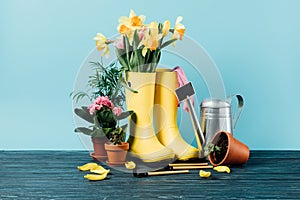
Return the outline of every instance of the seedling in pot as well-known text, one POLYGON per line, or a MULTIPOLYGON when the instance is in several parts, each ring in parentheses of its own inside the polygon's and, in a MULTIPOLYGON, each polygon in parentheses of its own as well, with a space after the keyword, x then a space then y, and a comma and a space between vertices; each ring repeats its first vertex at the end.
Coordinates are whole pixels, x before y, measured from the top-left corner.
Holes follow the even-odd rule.
POLYGON ((207 144, 204 148, 204 156, 206 157, 211 153, 215 152, 216 154, 220 154, 221 149, 222 148, 218 146, 210 142, 210 143, 207 144))

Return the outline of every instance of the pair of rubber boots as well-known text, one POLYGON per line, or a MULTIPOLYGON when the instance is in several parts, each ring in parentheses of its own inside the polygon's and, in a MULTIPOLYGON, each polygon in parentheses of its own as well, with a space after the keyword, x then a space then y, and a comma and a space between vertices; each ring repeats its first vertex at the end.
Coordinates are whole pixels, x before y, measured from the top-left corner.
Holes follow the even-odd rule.
POLYGON ((177 73, 167 69, 157 69, 156 73, 127 72, 126 77, 130 87, 139 92, 136 93, 126 90, 126 102, 128 110, 132 110, 136 113, 130 118, 130 137, 128 141, 130 144, 130 153, 139 158, 144 162, 156 162, 171 159, 187 160, 193 158, 199 158, 199 153, 200 149, 195 148, 184 141, 179 132, 177 124, 177 117, 178 101, 175 95, 175 90, 178 86, 177 73), (155 118, 157 136, 155 133, 153 125, 153 110, 155 118))

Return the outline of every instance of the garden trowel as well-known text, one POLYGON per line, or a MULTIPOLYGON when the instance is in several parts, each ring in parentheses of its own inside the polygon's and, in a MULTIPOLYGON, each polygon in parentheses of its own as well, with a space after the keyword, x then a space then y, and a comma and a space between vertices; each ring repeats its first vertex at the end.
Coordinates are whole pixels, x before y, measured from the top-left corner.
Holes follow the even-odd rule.
POLYGON ((194 108, 191 102, 190 97, 196 94, 195 93, 195 92, 191 82, 188 83, 180 87, 175 90, 176 95, 179 101, 180 102, 186 100, 188 104, 189 112, 192 123, 193 124, 194 132, 196 139, 197 145, 199 149, 204 145, 205 141, 204 136, 201 129, 200 124, 198 119, 194 108))

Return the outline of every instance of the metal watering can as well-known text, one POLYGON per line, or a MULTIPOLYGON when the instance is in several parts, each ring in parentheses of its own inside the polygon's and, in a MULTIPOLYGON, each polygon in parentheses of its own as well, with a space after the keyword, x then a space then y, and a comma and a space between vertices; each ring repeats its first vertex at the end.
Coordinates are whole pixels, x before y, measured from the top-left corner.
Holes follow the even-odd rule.
POLYGON ((200 114, 201 118, 201 126, 198 120, 194 107, 192 105, 190 98, 191 96, 195 95, 195 91, 191 82, 190 82, 176 89, 175 92, 177 97, 180 102, 186 100, 188 104, 189 112, 192 123, 193 124, 194 132, 198 148, 200 149, 202 147, 201 157, 204 157, 204 147, 209 143, 210 143, 214 135, 220 130, 226 131, 232 134, 243 107, 244 103, 243 97, 237 94, 229 96, 226 100, 215 99, 211 99, 203 100, 200 106, 201 110, 200 114), (238 107, 233 118, 233 123, 231 117, 231 102, 234 97, 236 97, 238 101, 238 107))
POLYGON ((202 132, 205 138, 205 142, 201 145, 204 147, 210 142, 214 136, 219 130, 223 130, 232 134, 234 129, 236 126, 238 119, 243 108, 244 103, 243 96, 236 94, 230 96, 225 100, 215 99, 211 99, 203 100, 200 106, 201 126, 202 132), (234 97, 236 97, 238 101, 238 107, 233 117, 232 116, 231 107, 231 103, 234 97))

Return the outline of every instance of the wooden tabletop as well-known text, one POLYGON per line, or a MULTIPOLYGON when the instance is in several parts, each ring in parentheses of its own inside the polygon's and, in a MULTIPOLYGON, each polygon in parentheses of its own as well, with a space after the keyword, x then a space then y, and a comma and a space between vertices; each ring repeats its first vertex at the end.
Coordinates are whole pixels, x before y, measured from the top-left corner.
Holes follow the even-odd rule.
MULTIPOLYGON (((89 181, 83 178, 86 172, 78 171, 77 166, 94 161, 89 157, 89 153, 84 151, 0 151, 0 199, 110 199, 300 199, 300 151, 251 151, 250 159, 244 166, 236 167, 231 167, 231 173, 218 173, 212 170, 212 176, 206 179, 199 177, 199 170, 194 170, 189 174, 184 174, 138 178, 129 173, 112 168, 111 173, 108 178, 102 181, 89 181)), ((103 164, 104 167, 109 168, 103 164)))

